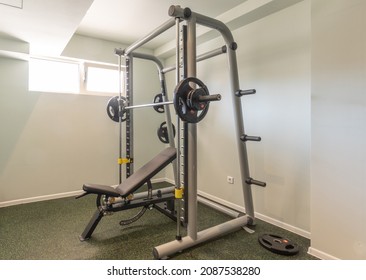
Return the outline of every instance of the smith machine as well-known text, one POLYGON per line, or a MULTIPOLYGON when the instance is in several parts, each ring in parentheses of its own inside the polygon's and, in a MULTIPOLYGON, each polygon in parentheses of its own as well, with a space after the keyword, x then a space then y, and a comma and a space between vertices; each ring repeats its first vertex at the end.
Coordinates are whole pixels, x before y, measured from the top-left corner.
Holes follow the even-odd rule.
MULTIPOLYGON (((110 118, 119 123, 120 128, 119 171, 119 185, 113 186, 90 184, 83 184, 84 193, 77 198, 90 194, 97 194, 97 210, 80 236, 81 240, 89 239, 102 217, 110 213, 138 207, 142 207, 141 211, 129 220, 120 221, 121 226, 135 221, 143 215, 147 208, 155 208, 177 222, 177 233, 174 241, 154 247, 153 256, 157 259, 165 258, 183 250, 226 234, 240 229, 255 222, 251 185, 266 186, 266 184, 250 177, 246 145, 246 141, 261 141, 260 137, 246 135, 244 129, 243 116, 240 97, 255 93, 255 89, 245 90, 240 90, 236 57, 237 46, 230 31, 224 23, 194 12, 189 9, 178 6, 170 6, 169 11, 170 19, 159 27, 124 50, 116 49, 115 52, 119 59, 119 68, 121 72, 121 60, 125 58, 125 97, 122 96, 121 85, 119 96, 113 98, 108 102, 107 111, 110 118), (196 78, 196 62, 210 58, 225 52, 228 58, 230 82, 231 87, 237 144, 245 208, 246 213, 234 213, 232 220, 198 232, 197 227, 197 123, 203 119, 207 113, 210 101, 220 101, 221 95, 211 95, 203 82, 196 78), (133 118, 132 109, 152 107, 157 111, 165 114, 164 126, 160 130, 165 141, 170 145, 134 173, 133 166, 133 118), (155 97, 153 104, 133 105, 133 80, 132 71, 134 58, 146 59, 154 62, 158 66, 161 89, 161 94, 155 97), (172 27, 175 26, 177 43, 176 52, 176 66, 164 68, 160 60, 153 56, 135 52, 135 50, 172 27), (218 30, 225 41, 225 46, 200 56, 196 56, 196 24, 218 30), (173 164, 175 186, 154 190, 150 180, 169 163, 173 164), (166 92, 165 73, 176 70, 176 85, 173 101, 169 101, 166 92), (175 129, 170 116, 169 105, 174 105, 177 116, 177 149, 174 142, 175 129), (126 157, 122 157, 122 136, 123 126, 125 122, 125 137, 126 157), (122 164, 126 165, 126 179, 122 181, 122 164), (187 227, 187 236, 181 236, 181 229, 182 225, 187 227), (146 183, 148 191, 140 192, 135 192, 146 183)), ((216 205, 211 200, 210 205, 216 205)))

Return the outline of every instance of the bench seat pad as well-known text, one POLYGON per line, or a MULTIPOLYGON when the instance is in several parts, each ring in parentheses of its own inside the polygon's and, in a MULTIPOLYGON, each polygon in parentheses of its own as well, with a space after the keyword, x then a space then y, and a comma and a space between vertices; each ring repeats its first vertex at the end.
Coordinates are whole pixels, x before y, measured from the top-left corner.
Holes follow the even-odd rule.
POLYGON ((114 197, 119 197, 120 195, 116 190, 116 189, 112 187, 107 185, 91 184, 84 184, 83 186, 83 190, 88 193, 99 194, 106 195, 114 197))

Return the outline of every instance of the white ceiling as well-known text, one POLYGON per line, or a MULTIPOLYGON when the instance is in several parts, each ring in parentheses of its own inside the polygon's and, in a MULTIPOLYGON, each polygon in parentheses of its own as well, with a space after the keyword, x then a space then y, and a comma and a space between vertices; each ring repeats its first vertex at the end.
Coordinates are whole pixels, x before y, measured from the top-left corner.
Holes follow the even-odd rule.
MULTIPOLYGON (((104 39, 128 45, 143 37, 169 19, 168 10, 171 5, 179 5, 184 8, 189 7, 193 11, 222 21, 232 30, 264 17, 272 13, 285 8, 303 0, 76 0, 0 0, 0 55, 11 52, 37 55, 56 56, 60 55, 67 44, 75 33, 81 35, 104 39), (24 45, 29 45, 28 50, 24 52, 24 45)), ((160 56, 167 55, 174 47, 174 29, 171 33, 167 32, 158 37, 143 47, 153 49, 155 55, 160 56)), ((202 42, 213 38, 212 33, 216 33, 202 27, 196 31, 202 42)))
MULTIPOLYGON (((227 11, 246 1, 247 0, 148 0, 95 0, 77 29, 77 34, 100 38, 121 43, 130 44, 144 36, 163 23, 169 20, 168 10, 171 5, 179 5, 183 8, 188 7, 195 12, 207 15, 214 18, 227 11)), ((151 48, 155 48, 167 42, 173 38, 170 34, 162 34, 146 46, 151 48)))
POLYGON ((93 1, 94 0, 30 0, 0 0, 0 37, 26 42, 30 44, 30 53, 46 55, 59 55, 74 33, 93 1))

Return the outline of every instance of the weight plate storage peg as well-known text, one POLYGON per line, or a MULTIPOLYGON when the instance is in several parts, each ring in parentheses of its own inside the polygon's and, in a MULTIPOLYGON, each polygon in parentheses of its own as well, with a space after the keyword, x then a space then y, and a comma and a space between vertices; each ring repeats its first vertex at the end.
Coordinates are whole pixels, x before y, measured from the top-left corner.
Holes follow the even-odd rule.
POLYGON ((299 246, 295 243, 288 239, 277 235, 271 234, 262 234, 258 239, 259 243, 265 248, 277 254, 286 255, 288 256, 297 254, 299 251, 299 246))
MULTIPOLYGON (((116 122, 119 122, 119 96, 116 96, 109 99, 106 110, 107 110, 107 113, 110 119, 116 122)), ((122 117, 122 122, 126 121, 126 116, 124 111, 122 117)), ((121 97, 123 105, 126 101, 126 99, 125 97, 121 97)))
MULTIPOLYGON (((166 144, 169 143, 169 139, 167 126, 165 120, 164 123, 163 121, 157 131, 157 133, 158 137, 161 142, 166 144)), ((175 127, 173 123, 172 125, 173 131, 173 137, 175 137, 176 133, 175 127)))
POLYGON ((210 101, 217 101, 221 100, 221 95, 218 94, 214 95, 209 95, 209 91, 202 81, 194 77, 190 77, 181 81, 176 87, 174 93, 174 99, 173 103, 176 111, 181 120, 185 121, 189 123, 197 123, 204 118, 208 111, 210 101))
MULTIPOLYGON (((154 100, 153 98, 153 103, 159 103, 163 102, 163 97, 162 93, 155 95, 154 100)), ((155 105, 157 106, 153 106, 154 110, 159 113, 164 113, 165 111, 165 109, 163 105, 155 105)))

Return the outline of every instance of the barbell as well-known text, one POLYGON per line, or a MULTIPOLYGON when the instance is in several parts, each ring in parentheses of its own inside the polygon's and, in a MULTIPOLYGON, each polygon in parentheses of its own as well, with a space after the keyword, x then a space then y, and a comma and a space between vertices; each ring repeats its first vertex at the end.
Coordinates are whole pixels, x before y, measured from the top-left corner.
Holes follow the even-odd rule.
MULTIPOLYGON (((204 83, 198 79, 193 77, 189 77, 181 81, 176 87, 174 91, 174 101, 157 102, 146 104, 126 106, 127 102, 126 98, 121 97, 121 99, 117 96, 110 99, 107 106, 107 115, 114 121, 119 122, 120 116, 122 121, 126 120, 125 112, 128 110, 149 107, 155 107, 163 108, 164 105, 174 105, 177 114, 181 119, 183 121, 190 123, 197 123, 203 119, 208 111, 210 101, 217 101, 221 100, 221 94, 210 95, 208 90, 204 83)), ((161 97, 153 99, 159 99, 161 97)))

